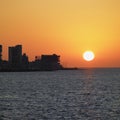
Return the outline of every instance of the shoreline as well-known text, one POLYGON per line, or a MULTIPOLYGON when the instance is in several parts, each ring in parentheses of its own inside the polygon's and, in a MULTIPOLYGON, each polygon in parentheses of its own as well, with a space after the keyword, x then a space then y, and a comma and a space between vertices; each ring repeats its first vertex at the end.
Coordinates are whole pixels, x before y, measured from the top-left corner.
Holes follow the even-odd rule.
POLYGON ((46 70, 38 69, 1 69, 0 72, 46 72, 49 71, 47 72, 53 71, 66 70, 64 71, 71 70, 84 70, 97 69, 120 69, 119 67, 107 68, 78 68, 74 67, 76 68, 69 68, 55 69, 44 69, 46 70))
POLYGON ((42 72, 47 71, 52 71, 65 70, 80 70, 77 68, 64 68, 60 69, 44 69, 46 70, 38 69, 1 69, 0 72, 35 72, 40 71, 40 72, 44 71, 42 72))

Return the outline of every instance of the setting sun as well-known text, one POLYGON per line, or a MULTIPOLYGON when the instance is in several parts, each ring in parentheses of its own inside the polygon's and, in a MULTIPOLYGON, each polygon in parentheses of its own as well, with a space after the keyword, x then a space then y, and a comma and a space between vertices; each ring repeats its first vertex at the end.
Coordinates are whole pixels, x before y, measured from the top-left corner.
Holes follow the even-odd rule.
POLYGON ((83 53, 83 56, 84 60, 88 61, 92 61, 95 57, 94 53, 91 51, 87 51, 83 53))

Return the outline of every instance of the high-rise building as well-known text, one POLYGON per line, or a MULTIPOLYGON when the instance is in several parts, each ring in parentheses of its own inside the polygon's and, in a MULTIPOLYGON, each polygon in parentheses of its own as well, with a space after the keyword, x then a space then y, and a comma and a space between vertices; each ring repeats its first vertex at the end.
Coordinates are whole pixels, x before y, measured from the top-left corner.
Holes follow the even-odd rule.
POLYGON ((0 45, 0 63, 2 60, 2 45, 0 45))
POLYGON ((20 68, 22 63, 22 45, 15 45, 17 46, 9 47, 9 63, 11 67, 16 68, 20 68))

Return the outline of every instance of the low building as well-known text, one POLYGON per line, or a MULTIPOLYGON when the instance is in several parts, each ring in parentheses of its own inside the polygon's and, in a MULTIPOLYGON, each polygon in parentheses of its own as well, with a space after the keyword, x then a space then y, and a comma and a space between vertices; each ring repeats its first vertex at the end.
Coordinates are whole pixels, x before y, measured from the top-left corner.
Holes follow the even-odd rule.
POLYGON ((60 64, 60 56, 59 56, 55 54, 51 55, 42 55, 41 58, 41 69, 44 70, 57 70, 61 69, 62 66, 60 64))
POLYGON ((2 69, 2 45, 0 45, 0 69, 2 69))
POLYGON ((22 56, 22 69, 29 69, 29 63, 28 56, 24 53, 22 56))
POLYGON ((0 63, 2 60, 2 45, 0 45, 0 63))

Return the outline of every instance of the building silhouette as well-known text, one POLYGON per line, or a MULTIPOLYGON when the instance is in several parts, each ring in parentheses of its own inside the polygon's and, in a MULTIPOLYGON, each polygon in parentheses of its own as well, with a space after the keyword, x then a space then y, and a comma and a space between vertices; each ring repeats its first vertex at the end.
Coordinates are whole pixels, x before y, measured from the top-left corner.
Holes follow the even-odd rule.
POLYGON ((31 62, 29 62, 29 68, 32 70, 41 70, 41 57, 39 56, 35 56, 35 60, 31 62))
POLYGON ((64 69, 60 63, 60 56, 55 54, 49 55, 47 55, 35 56, 35 60, 31 62, 30 63, 28 57, 25 52, 22 56, 22 45, 19 45, 8 47, 8 61, 4 60, 2 60, 2 45, 0 45, 0 71, 45 71, 60 70, 64 69))
POLYGON ((28 57, 25 52, 22 56, 22 69, 28 69, 29 67, 29 62, 28 57))
POLYGON ((9 64, 12 69, 20 69, 22 64, 22 45, 18 45, 10 47, 9 48, 9 52, 8 50, 9 56, 9 64))
POLYGON ((61 69, 62 66, 60 64, 60 56, 59 56, 55 54, 51 55, 42 55, 41 58, 41 69, 44 70, 57 70, 61 69))
POLYGON ((60 63, 60 56, 56 55, 57 54, 53 54, 51 55, 47 55, 35 56, 35 60, 31 62, 30 63, 29 65, 30 69, 34 70, 47 71, 58 70, 62 69, 62 65, 60 63))
POLYGON ((2 62, 2 45, 0 45, 0 62, 2 62))
POLYGON ((2 69, 2 45, 0 45, 0 69, 2 69))

